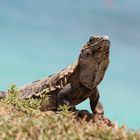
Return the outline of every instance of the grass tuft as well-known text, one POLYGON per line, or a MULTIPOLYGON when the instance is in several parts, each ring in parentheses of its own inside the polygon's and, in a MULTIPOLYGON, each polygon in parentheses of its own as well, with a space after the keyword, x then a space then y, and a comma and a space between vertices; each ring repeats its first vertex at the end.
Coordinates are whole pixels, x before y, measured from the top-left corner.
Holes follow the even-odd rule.
POLYGON ((10 85, 10 86, 8 90, 8 96, 5 97, 7 98, 2 99, 1 103, 2 102, 6 104, 10 104, 11 105, 19 111, 24 112, 26 114, 31 115, 39 109, 41 101, 41 99, 32 99, 34 98, 26 99, 22 99, 22 100, 18 98, 18 92, 15 84, 14 84, 10 85))

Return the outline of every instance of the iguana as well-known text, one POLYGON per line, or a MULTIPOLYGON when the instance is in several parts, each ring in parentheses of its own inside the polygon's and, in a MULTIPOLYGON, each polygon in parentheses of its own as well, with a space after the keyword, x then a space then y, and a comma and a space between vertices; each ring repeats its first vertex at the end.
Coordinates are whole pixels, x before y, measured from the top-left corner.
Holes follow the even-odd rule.
MULTIPOLYGON (((57 110, 60 105, 68 105, 72 108, 86 99, 89 98, 90 102, 90 106, 93 113, 96 114, 103 114, 104 112, 103 107, 99 100, 99 95, 98 86, 102 80, 104 76, 106 70, 109 64, 109 55, 110 41, 108 36, 92 36, 89 40, 83 47, 81 50, 78 60, 74 63, 65 69, 53 75, 43 79, 33 82, 18 89, 19 97, 20 99, 31 98, 39 98, 43 92, 46 88, 48 90, 47 95, 47 102, 43 103, 41 107, 41 111, 57 110)), ((7 92, 0 92, 0 97, 4 97, 9 94, 7 92)))

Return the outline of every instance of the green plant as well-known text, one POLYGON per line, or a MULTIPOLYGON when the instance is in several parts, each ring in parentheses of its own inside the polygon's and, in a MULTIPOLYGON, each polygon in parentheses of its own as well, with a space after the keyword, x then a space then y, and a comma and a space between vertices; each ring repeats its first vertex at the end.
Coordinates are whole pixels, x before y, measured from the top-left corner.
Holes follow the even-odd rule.
POLYGON ((33 113, 40 107, 41 99, 36 99, 32 98, 26 99, 22 99, 22 100, 18 98, 18 92, 15 84, 14 84, 10 85, 10 86, 8 90, 8 96, 2 100, 3 103, 10 104, 16 108, 16 109, 25 113, 29 115, 31 115, 33 113))

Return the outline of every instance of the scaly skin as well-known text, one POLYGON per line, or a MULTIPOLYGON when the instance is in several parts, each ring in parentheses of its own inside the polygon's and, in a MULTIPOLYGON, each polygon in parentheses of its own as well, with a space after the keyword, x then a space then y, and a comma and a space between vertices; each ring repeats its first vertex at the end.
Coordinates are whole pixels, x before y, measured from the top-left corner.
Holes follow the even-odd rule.
MULTIPOLYGON (((90 102, 91 109, 94 114, 103 114, 104 112, 102 104, 99 101, 99 92, 97 87, 103 79, 105 73, 109 63, 109 50, 110 42, 108 37, 106 36, 94 36, 90 38, 90 39, 83 47, 81 51, 78 59, 76 62, 65 69, 51 76, 24 86, 18 89, 20 99, 35 97, 40 97, 44 90, 48 88, 47 98, 48 98, 47 102, 43 102, 41 109, 43 111, 53 110, 57 110, 59 105, 63 105, 65 104, 71 106, 71 108, 73 108, 78 104, 89 98, 90 102)), ((0 92, 0 97, 5 97, 7 94, 7 92, 0 92)))

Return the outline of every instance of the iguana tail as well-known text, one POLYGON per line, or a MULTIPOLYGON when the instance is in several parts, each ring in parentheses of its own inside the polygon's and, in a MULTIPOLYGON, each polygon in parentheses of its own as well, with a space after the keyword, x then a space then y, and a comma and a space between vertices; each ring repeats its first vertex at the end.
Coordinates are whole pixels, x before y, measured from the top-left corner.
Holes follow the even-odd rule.
POLYGON ((7 92, 5 91, 0 91, 0 99, 3 98, 5 98, 7 96, 7 92))

